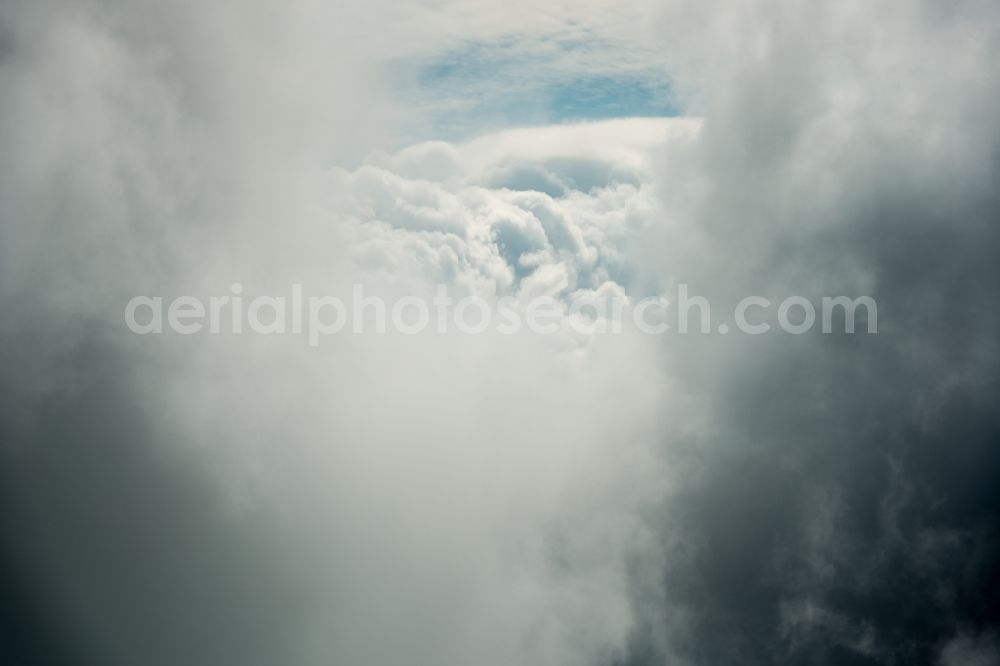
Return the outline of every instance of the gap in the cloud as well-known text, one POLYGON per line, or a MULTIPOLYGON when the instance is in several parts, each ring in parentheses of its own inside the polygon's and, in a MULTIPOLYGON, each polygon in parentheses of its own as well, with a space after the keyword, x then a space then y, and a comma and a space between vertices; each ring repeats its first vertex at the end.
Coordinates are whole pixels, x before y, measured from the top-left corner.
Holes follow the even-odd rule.
POLYGON ((676 108, 669 101, 669 88, 657 85, 650 81, 636 78, 616 78, 609 76, 591 76, 557 84, 551 91, 552 121, 559 123, 568 121, 599 120, 624 117, 658 117, 678 115, 676 108))
POLYGON ((400 100, 409 117, 403 118, 408 141, 431 139, 454 141, 513 127, 539 126, 633 117, 668 117, 681 115, 664 72, 649 65, 649 60, 616 44, 549 39, 528 42, 512 38, 484 42, 471 42, 394 67, 400 100))

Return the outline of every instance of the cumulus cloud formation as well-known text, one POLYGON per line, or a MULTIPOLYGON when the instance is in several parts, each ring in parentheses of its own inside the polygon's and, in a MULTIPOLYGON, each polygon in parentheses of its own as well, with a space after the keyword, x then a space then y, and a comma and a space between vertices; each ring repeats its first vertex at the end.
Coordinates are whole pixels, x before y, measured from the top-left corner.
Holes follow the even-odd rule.
POLYGON ((528 289, 556 296, 581 289, 598 289, 606 284, 628 287, 633 246, 644 230, 655 224, 657 201, 651 184, 654 152, 693 141, 700 123, 690 119, 632 119, 568 126, 510 130, 458 145, 439 142, 422 143, 393 153, 372 154, 357 170, 333 173, 343 191, 351 193, 355 256, 362 268, 390 273, 408 281, 420 275, 434 282, 453 284, 474 293, 497 295, 528 289))
POLYGON ((10 2, 0 7, 0 267, 2 542, 0 657, 9 663, 194 665, 589 664, 998 664, 1000 428, 997 412, 1000 127, 992 108, 1000 93, 1000 10, 990 2, 757 2, 517 3, 153 3, 10 2), (870 295, 879 301, 879 334, 643 335, 629 328, 615 335, 341 334, 312 347, 302 337, 237 334, 135 336, 121 316, 132 295, 230 295, 234 282, 250 294, 281 295, 295 282, 318 294, 344 295, 360 283, 371 298, 431 297, 438 285, 489 301, 611 293, 633 303, 686 283, 721 313, 745 297, 870 295), (573 96, 592 77, 668 90, 678 117, 649 117, 641 104, 592 121, 503 127, 509 121, 566 121, 549 113, 487 115, 486 106, 554 90, 573 96))

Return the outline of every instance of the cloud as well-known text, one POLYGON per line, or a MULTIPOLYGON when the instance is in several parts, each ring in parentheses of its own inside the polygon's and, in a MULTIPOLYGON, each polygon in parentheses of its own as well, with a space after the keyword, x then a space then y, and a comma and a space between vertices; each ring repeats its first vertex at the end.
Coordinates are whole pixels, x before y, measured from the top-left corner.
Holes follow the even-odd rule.
POLYGON ((406 4, 222 3, 7 4, 0 11, 0 138, 0 278, 2 390, 4 611, 21 629, 10 660, 106 664, 513 664, 993 663, 997 600, 997 268, 997 11, 990 3, 718 2, 524 7, 507 3, 406 4), (685 281, 722 311, 746 295, 872 294, 879 300, 879 335, 652 336, 336 336, 317 350, 292 337, 220 336, 137 338, 121 325, 121 309, 132 294, 224 294, 237 281, 250 293, 278 294, 295 281, 318 293, 341 294, 357 281, 379 296, 428 295, 437 283, 485 297, 619 293, 635 299, 685 281), (426 67, 470 44, 499 44, 510 62, 547 55, 533 86, 590 75, 662 77, 690 116, 504 129, 446 143, 415 131, 457 100, 409 105, 387 70, 407 57, 426 67))
POLYGON ((541 275, 563 275, 559 294, 580 288, 595 289, 608 281, 629 288, 630 243, 648 227, 658 224, 656 198, 648 184, 652 171, 651 156, 665 145, 690 143, 698 133, 698 121, 689 119, 631 119, 563 126, 510 130, 455 145, 439 142, 420 144, 392 153, 374 153, 358 170, 337 172, 343 192, 351 192, 357 260, 364 270, 389 271, 406 279, 414 275, 444 283, 459 283, 476 293, 494 296, 517 291, 524 279, 537 284, 541 275))
MULTIPOLYGON (((537 150, 529 132, 474 145, 436 144, 383 154, 348 169, 358 145, 379 143, 367 131, 381 116, 381 89, 345 63, 358 41, 329 39, 323 10, 215 7, 192 29, 193 6, 160 7, 150 22, 142 5, 64 7, 4 8, 15 35, 3 62, 3 136, 18 148, 3 155, 2 251, 3 361, 3 526, 4 580, 20 592, 4 601, 6 615, 29 627, 28 638, 4 647, 11 659, 124 664, 433 664, 565 662, 601 664, 621 656, 635 620, 628 593, 630 567, 659 561, 637 511, 669 483, 650 454, 665 417, 660 402, 670 383, 644 361, 643 341, 595 343, 585 354, 567 354, 562 341, 520 336, 418 338, 346 336, 317 351, 298 340, 233 336, 138 339, 121 326, 122 307, 134 293, 210 295, 241 281, 247 293, 274 293, 296 280, 321 293, 337 293, 361 279, 372 293, 416 293, 440 280, 475 293, 514 292, 529 275, 558 275, 567 289, 609 281, 619 258, 601 245, 644 219, 624 212, 607 221, 602 211, 646 195, 633 176, 637 163, 569 150, 537 150), (504 189, 491 182, 495 169, 522 161, 523 152, 568 184, 561 198, 504 189), (586 166, 545 162, 548 158, 587 159, 586 166), (637 379, 647 386, 639 397, 626 390, 637 379)), ((559 129, 553 135, 568 148, 574 138, 559 129)))
POLYGON ((672 70, 705 122, 691 151, 662 153, 658 179, 666 224, 648 228, 638 281, 686 281, 718 307, 751 292, 778 299, 788 294, 868 293, 879 299, 880 329, 877 337, 676 339, 671 356, 676 370, 707 408, 708 429, 689 438, 690 472, 662 509, 663 541, 682 544, 664 568, 664 622, 652 621, 635 654, 679 655, 693 663, 854 663, 933 662, 940 644, 967 626, 978 632, 995 623, 996 583, 987 563, 996 551, 996 422, 990 406, 996 397, 997 323, 991 304, 998 281, 994 265, 996 198, 989 180, 997 171, 998 125, 986 116, 998 79, 984 64, 992 59, 1000 15, 983 3, 960 3, 946 10, 928 3, 894 3, 878 10, 859 3, 717 3, 698 8, 666 2, 661 24, 672 70))
POLYGON ((998 663, 1000 659, 995 643, 987 638, 958 637, 948 643, 943 649, 939 662, 944 665, 958 664, 981 665, 985 666, 998 663))

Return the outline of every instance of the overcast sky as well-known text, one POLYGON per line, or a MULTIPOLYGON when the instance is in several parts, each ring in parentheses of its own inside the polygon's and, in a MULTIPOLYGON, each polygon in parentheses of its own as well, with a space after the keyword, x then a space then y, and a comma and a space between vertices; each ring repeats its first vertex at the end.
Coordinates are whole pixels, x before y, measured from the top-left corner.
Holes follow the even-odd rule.
POLYGON ((745 666, 771 664, 994 666, 1000 663, 1000 318, 1000 8, 994 0, 775 1, 270 0, 1 0, 0 22, 0 662, 22 666, 745 666), (131 333, 122 316, 134 296, 231 295, 237 282, 245 295, 286 296, 294 283, 314 294, 431 298, 439 286, 492 303, 548 298, 564 307, 556 335, 338 333, 313 346, 301 335, 131 333), (871 296, 877 303, 877 332, 670 335, 579 333, 564 309, 575 295, 612 295, 631 303, 673 292, 682 283, 725 313, 745 297, 871 296))

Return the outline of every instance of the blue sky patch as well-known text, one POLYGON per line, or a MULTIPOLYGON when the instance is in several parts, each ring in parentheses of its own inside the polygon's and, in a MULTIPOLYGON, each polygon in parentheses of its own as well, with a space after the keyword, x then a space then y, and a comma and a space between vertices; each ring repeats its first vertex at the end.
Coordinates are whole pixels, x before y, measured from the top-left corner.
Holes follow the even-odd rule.
POLYGON ((528 44, 512 39, 469 43, 456 49, 397 67, 401 93, 408 106, 418 111, 419 126, 411 129, 418 139, 460 140, 476 134, 507 128, 626 117, 658 117, 680 115, 672 101, 669 81, 663 72, 634 64, 635 60, 606 44, 543 40, 528 44))

